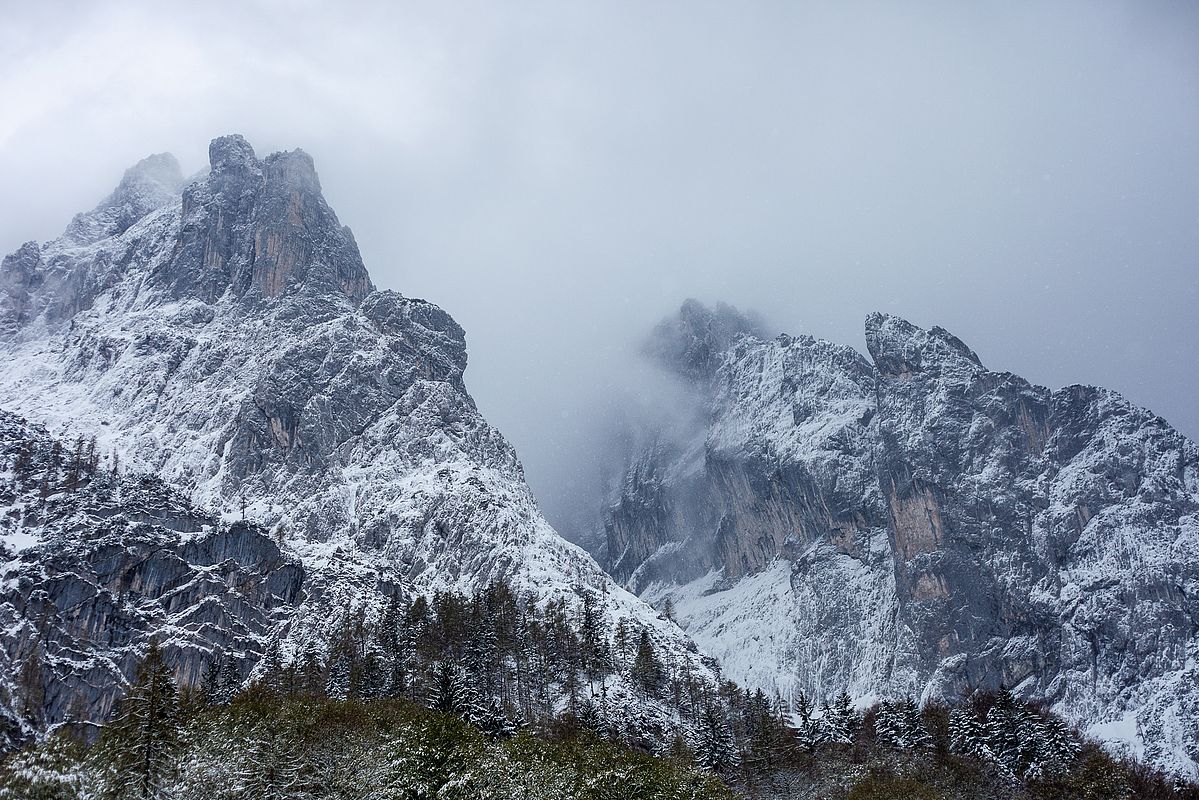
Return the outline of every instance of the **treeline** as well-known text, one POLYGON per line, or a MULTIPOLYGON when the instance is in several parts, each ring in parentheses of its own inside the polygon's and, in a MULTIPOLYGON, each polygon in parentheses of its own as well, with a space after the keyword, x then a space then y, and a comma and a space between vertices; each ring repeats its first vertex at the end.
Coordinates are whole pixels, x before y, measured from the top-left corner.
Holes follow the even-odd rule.
MULTIPOLYGON (((713 730, 716 720, 726 720, 731 696, 693 673, 687 663, 665 658, 649 630, 624 617, 612 623, 603 612, 604 597, 593 588, 578 586, 573 594, 542 603, 518 595, 505 583, 497 581, 471 596, 448 591, 404 600, 393 598, 378 614, 355 609, 336 625, 326 648, 314 643, 288 654, 272 641, 257 665, 242 664, 232 657, 215 658, 207 667, 200 694, 211 705, 227 704, 241 688, 290 697, 363 700, 406 699, 464 717, 486 731, 502 735, 526 727, 540 732, 569 720, 644 752, 663 751, 685 738, 691 748, 699 730, 712 742, 709 762, 722 765, 736 759, 721 750, 735 751, 725 730, 713 730)), ((769 715, 772 709, 763 694, 758 700, 762 715, 769 715)))
POLYGON ((585 586, 544 606, 519 597, 506 585, 498 582, 471 596, 447 592, 394 601, 373 617, 359 610, 343 619, 324 654, 312 646, 284 657, 273 643, 247 680, 230 659, 210 664, 201 697, 209 705, 228 704, 238 694, 343 700, 405 699, 464 719, 483 735, 498 740, 522 730, 557 739, 588 737, 612 741, 640 752, 658 754, 718 776, 748 796, 801 797, 818 785, 830 797, 853 786, 912 771, 917 784, 947 797, 968 787, 970 797, 1094 797, 1199 798, 1193 787, 1134 764, 1121 762, 1083 739, 1058 716, 1006 693, 979 693, 953 709, 934 704, 921 706, 910 697, 859 711, 845 692, 819 703, 801 695, 790 708, 778 698, 742 689, 730 681, 714 686, 689 672, 687 664, 667 661, 655 646, 650 632, 624 620, 611 626, 600 612, 603 598, 585 586))
MULTIPOLYGON (((53 493, 74 491, 89 484, 94 477, 101 472, 101 455, 95 436, 88 439, 79 436, 72 445, 65 447, 59 440, 33 436, 24 436, 19 439, 8 458, 14 484, 18 490, 37 490, 43 502, 53 493)), ((118 469, 118 460, 114 453, 108 460, 110 465, 107 471, 115 474, 118 469)))

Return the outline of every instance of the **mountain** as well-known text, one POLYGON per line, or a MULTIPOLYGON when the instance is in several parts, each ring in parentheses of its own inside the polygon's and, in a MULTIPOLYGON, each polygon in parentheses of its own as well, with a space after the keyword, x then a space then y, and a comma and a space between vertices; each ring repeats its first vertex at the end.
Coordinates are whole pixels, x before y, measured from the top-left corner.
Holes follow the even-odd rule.
POLYGON ((691 391, 704 411, 691 431, 650 424, 624 438, 640 443, 625 453, 623 479, 603 513, 605 566, 630 589, 659 605, 669 599, 682 626, 740 683, 824 698, 844 689, 862 701, 905 694, 955 700, 975 690, 1013 689, 1020 696, 1044 701, 1095 736, 1161 766, 1195 775, 1199 752, 1199 448, 1160 418, 1107 390, 1079 385, 1053 391, 987 368, 968 346, 940 327, 924 330, 894 316, 873 314, 865 321, 869 360, 851 348, 807 336, 763 338, 755 321, 691 302, 655 331, 645 349, 691 391))
POLYGON ((6 411, 0 443, 11 457, 7 466, 2 612, 4 674, 33 676, 4 684, 3 708, 25 734, 106 717, 152 635, 159 638, 178 681, 194 684, 217 659, 234 662, 238 681, 260 673, 263 654, 273 647, 289 662, 310 651, 328 660, 333 638, 357 620, 376 621, 390 603, 444 590, 470 594, 501 580, 535 605, 592 603, 609 631, 622 626, 645 633, 664 661, 711 684, 717 678, 684 633, 610 579, 586 553, 561 539, 541 516, 511 445, 481 417, 463 382, 467 361, 465 332, 433 303, 374 288, 351 234, 324 200, 311 157, 299 150, 259 158, 241 136, 214 139, 207 173, 187 183, 170 155, 151 156, 129 170, 111 196, 48 244, 27 243, 0 264, 0 408, 6 411))

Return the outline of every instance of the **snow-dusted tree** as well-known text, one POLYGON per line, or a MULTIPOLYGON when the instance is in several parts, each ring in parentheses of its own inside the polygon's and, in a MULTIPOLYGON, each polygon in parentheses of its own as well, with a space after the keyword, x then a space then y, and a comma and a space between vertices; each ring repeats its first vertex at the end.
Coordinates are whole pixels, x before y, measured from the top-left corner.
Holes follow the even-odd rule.
POLYGON ((836 743, 846 744, 851 743, 861 721, 860 717, 853 707, 851 697, 845 692, 841 692, 831 705, 827 704, 823 707, 823 711, 820 721, 820 727, 823 740, 836 743))
POLYGON ((324 671, 321 659, 312 643, 310 641, 299 660, 297 671, 297 687, 299 691, 306 695, 317 697, 323 695, 325 690, 324 671))
POLYGON ((327 697, 335 699, 347 699, 351 693, 351 665, 349 656, 344 652, 339 652, 334 654, 333 658, 329 666, 324 688, 324 692, 327 697))
POLYGON ((241 677, 236 661, 231 654, 226 654, 221 663, 218 684, 215 699, 215 705, 228 705, 241 689, 241 677))
POLYGON ((364 698, 376 698, 385 696, 389 677, 386 670, 386 661, 381 648, 377 642, 371 642, 366 647, 358 668, 357 680, 353 682, 356 686, 358 696, 364 698))
POLYGON ((258 681, 261 686, 273 692, 281 692, 285 690, 284 669, 277 640, 272 639, 268 645, 262 660, 262 664, 259 672, 258 681))
POLYGON ((932 747, 932 738, 924 724, 920 708, 910 696, 897 703, 884 702, 879 708, 875 720, 875 730, 879 741, 889 746, 904 749, 923 748, 932 747))
POLYGON ((983 723, 973 709, 962 705, 951 710, 949 717, 949 741, 951 751, 963 755, 984 760, 992 760, 993 756, 987 743, 987 731, 983 723))
POLYGON ((1042 767, 1057 769, 1068 768, 1076 761, 1080 748, 1078 740, 1065 722, 1060 717, 1052 716, 1042 722, 1039 740, 1037 744, 1035 757, 1042 767))
POLYGON ((718 773, 726 773, 740 766, 740 755, 731 729, 719 704, 712 700, 705 705, 697 727, 693 748, 696 762, 701 768, 718 773))
POLYGON ((201 696, 204 703, 211 706, 218 704, 220 696, 220 657, 214 655, 205 668, 201 683, 201 696))
POLYGON ((259 728, 249 740, 245 757, 240 763, 234 775, 234 792, 237 797, 253 798, 257 800, 299 800, 310 795, 311 781, 311 766, 307 761, 301 748, 282 731, 259 728))
POLYGON ((647 630, 643 628, 640 633, 636 654, 631 671, 631 676, 634 683, 646 697, 651 697, 657 694, 661 686, 663 675, 662 667, 655 652, 647 630))
POLYGON ((599 710, 596 704, 592 699, 588 698, 578 704, 576 712, 576 718, 580 726, 596 733, 602 733, 604 723, 599 710))
POLYGON ((171 770, 174 753, 180 743, 178 695, 172 672, 166 663, 156 642, 152 640, 145 656, 138 668, 136 680, 121 702, 118 715, 105 731, 106 760, 116 779, 115 793, 116 797, 132 797, 146 800, 156 796, 162 783, 171 770))

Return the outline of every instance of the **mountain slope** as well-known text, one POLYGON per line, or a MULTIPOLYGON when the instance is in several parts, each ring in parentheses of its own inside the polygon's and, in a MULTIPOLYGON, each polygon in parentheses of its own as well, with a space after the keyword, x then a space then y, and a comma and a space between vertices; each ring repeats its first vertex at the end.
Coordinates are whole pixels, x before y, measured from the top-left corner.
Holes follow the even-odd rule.
POLYGON ((252 664, 270 640, 279 642, 285 659, 308 646, 324 649, 333 633, 351 614, 376 615, 389 598, 446 589, 470 591, 502 578, 540 602, 591 594, 612 627, 620 619, 647 631, 669 660, 712 681, 711 673, 686 635, 611 581, 589 556, 556 535, 538 511, 514 451, 478 412, 463 383, 467 349, 463 331, 444 311, 429 303, 373 288, 352 237, 325 202, 310 158, 300 150, 258 159, 244 138, 231 135, 212 141, 208 175, 184 187, 172 158, 160 155, 139 163, 99 208, 74 220, 64 237, 44 245, 26 244, 0 266, 0 352, 9 366, 0 377, 0 406, 35 421, 64 439, 95 436, 99 452, 116 454, 124 470, 157 475, 199 507, 264 526, 304 568, 305 579, 297 607, 278 627, 248 642, 245 657, 252 664))
MULTIPOLYGON (((1199 448, 1160 419, 1106 390, 1076 386, 1053 392, 1006 373, 989 372, 970 348, 942 329, 923 330, 898 318, 875 314, 866 321, 870 362, 848 348, 809 337, 758 338, 746 325, 705 372, 696 373, 693 362, 664 361, 704 398, 708 415, 703 429, 686 445, 646 448, 629 454, 625 482, 605 514, 609 566, 630 588, 659 604, 669 597, 683 626, 737 679, 770 689, 827 696, 844 688, 863 699, 909 692, 952 699, 976 689, 1007 687, 1047 702, 1100 737, 1126 741, 1136 754, 1192 774, 1199 756, 1198 607, 1194 599, 1199 571, 1199 448)), ((688 352, 672 340, 670 352, 688 352)))

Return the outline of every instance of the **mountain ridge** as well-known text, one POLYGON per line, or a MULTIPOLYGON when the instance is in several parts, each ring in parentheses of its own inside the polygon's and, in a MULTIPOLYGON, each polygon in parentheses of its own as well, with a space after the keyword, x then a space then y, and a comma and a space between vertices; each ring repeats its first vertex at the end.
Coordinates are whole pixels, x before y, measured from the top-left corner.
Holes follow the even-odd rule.
POLYGON ((1160 418, 1107 390, 1076 385, 1051 392, 1009 373, 990 372, 970 347, 942 328, 922 329, 898 317, 876 313, 866 319, 867 360, 853 349, 809 337, 738 337, 727 346, 716 370, 695 380, 709 415, 700 446, 628 453, 625 480, 602 519, 608 535, 607 566, 632 589, 658 604, 670 599, 683 626, 742 683, 823 696, 846 686, 863 701, 912 691, 929 699, 1006 686, 1053 703, 1056 709, 1102 738, 1125 741, 1134 753, 1193 774, 1199 752, 1199 732, 1192 723, 1199 610, 1191 599, 1198 582, 1193 554, 1199 546, 1199 448, 1160 418))
MULTIPOLYGON (((538 603, 595 601, 609 632, 621 624, 645 631, 666 662, 714 684, 716 672, 681 630, 613 583, 586 553, 561 539, 541 516, 513 447, 483 419, 463 383, 466 358, 465 334, 449 315, 433 304, 373 287, 352 235, 324 200, 311 158, 300 150, 258 158, 245 138, 234 135, 212 140, 209 172, 170 197, 143 188, 175 183, 171 160, 156 156, 129 171, 112 198, 74 220, 66 235, 44 245, 27 244, 0 266, 0 347, 10 367, 0 377, 0 407, 44 426, 53 437, 95 439, 94 452, 118 459, 123 472, 155 474, 217 521, 251 520, 304 568, 303 589, 285 620, 243 639, 238 650, 243 680, 271 646, 289 660, 312 648, 324 654, 339 629, 357 616, 377 621, 393 598, 456 591, 469 594, 499 580, 538 603), (113 207, 123 208, 120 225, 108 224, 113 207), (94 240, 69 233, 84 229, 104 234, 94 240)), ((32 560, 48 557, 37 515, 25 503, 13 519, 24 552, 32 560)), ((14 666, 45 650, 45 641, 5 637, 6 656, 14 666)), ((111 688, 74 684, 89 714, 103 718, 111 688)), ((189 681, 223 646, 215 634, 207 653, 192 652, 180 677, 189 681)), ((54 708, 33 727, 61 722, 63 709, 54 708)), ((62 623, 73 636, 89 636, 69 615, 62 623)), ((630 703, 632 690, 613 684, 613 698, 630 703)), ((672 719, 668 705, 651 704, 661 719, 672 719)), ((167 646, 179 667, 182 648, 167 646)), ((15 625, 23 613, 17 602, 11 609, 15 625)), ((145 633, 129 646, 145 647, 145 633)))

